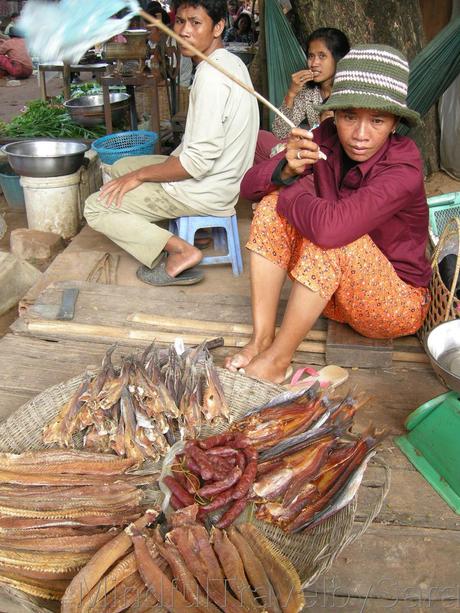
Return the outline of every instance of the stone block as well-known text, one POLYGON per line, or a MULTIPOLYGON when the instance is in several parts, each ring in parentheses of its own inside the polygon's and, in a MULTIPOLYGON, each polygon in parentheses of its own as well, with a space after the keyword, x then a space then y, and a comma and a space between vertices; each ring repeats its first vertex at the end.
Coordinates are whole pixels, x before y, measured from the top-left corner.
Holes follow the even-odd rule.
POLYGON ((29 263, 16 257, 12 254, 0 252, 0 315, 6 312, 12 307, 17 304, 22 297, 41 277, 41 273, 29 263))
POLYGON ((58 235, 54 233, 31 229, 22 228, 11 231, 10 240, 10 244, 11 252, 19 258, 26 260, 47 260, 52 258, 64 248, 64 244, 62 238, 58 235))

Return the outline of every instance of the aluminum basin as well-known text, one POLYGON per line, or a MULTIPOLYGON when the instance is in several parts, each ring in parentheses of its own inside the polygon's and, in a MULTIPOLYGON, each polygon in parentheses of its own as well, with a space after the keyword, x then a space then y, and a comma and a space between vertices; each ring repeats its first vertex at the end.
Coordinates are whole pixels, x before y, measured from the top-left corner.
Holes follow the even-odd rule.
MULTIPOLYGON (((85 127, 92 127, 104 123, 104 113, 103 98, 102 94, 77 97, 69 100, 64 103, 73 121, 78 124, 85 127)), ((112 113, 112 120, 115 125, 120 122, 124 114, 129 107, 129 94, 125 93, 110 93, 110 106, 112 113)))
POLYGON ((5 153, 11 166, 16 173, 21 176, 41 178, 62 176, 74 173, 80 168, 83 163, 85 152, 90 148, 86 144, 77 142, 54 139, 30 139, 32 140, 10 143, 1 147, 1 151, 5 153))
POLYGON ((434 370, 445 384, 449 388, 460 393, 460 319, 456 319, 441 324, 435 327, 429 334, 426 342, 427 352, 434 370))

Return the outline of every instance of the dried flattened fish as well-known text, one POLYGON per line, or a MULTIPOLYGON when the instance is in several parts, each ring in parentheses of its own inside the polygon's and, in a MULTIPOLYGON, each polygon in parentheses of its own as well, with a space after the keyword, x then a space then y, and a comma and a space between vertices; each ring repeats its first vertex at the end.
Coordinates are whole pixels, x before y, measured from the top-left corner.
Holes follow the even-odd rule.
POLYGON ((254 613, 260 612, 262 609, 257 603, 252 593, 251 588, 246 578, 244 566, 238 551, 229 539, 225 532, 214 528, 212 534, 213 548, 218 557, 226 578, 231 589, 237 599, 249 612, 254 613))
POLYGON ((90 380, 89 374, 83 380, 75 393, 61 410, 57 417, 54 420, 44 427, 43 434, 43 440, 45 444, 58 444, 64 446, 69 446, 74 429, 75 423, 77 421, 81 407, 85 402, 79 399, 83 393, 87 390, 90 380))
POLYGON ((272 585, 283 613, 296 613, 302 610, 305 603, 300 579, 292 563, 286 558, 274 550, 273 546, 267 538, 252 524, 246 523, 238 525, 238 529, 242 535, 247 540, 262 563, 272 585))
POLYGON ((51 449, 45 450, 26 452, 20 454, 6 453, 0 453, 0 471, 11 471, 17 473, 23 472, 29 474, 33 472, 42 472, 99 475, 115 475, 125 471, 134 464, 133 460, 126 458, 119 458, 113 455, 104 455, 78 450, 51 449))
POLYGON ((261 562, 248 542, 238 531, 235 526, 231 526, 228 531, 229 538, 238 551, 243 563, 245 572, 248 578, 250 583, 257 593, 268 613, 280 613, 282 612, 270 581, 261 562))
POLYGON ((206 420, 212 422, 221 417, 222 417, 229 421, 230 414, 230 410, 223 391, 217 372, 214 367, 210 358, 208 357, 205 361, 205 382, 202 405, 202 410, 206 420))
MULTIPOLYGON (((86 565, 74 578, 68 587, 62 599, 61 613, 71 613, 78 612, 81 601, 90 591, 112 565, 130 549, 132 542, 130 537, 124 530, 113 539, 102 547, 89 561, 86 565)), ((149 510, 133 524, 140 529, 155 521, 159 514, 159 510, 149 510)))
POLYGON ((135 527, 131 526, 126 530, 131 538, 134 546, 139 572, 147 587, 154 593, 157 598, 166 609, 174 613, 200 613, 200 609, 190 604, 184 597, 179 590, 177 590, 168 578, 162 571, 151 555, 144 536, 135 527))
POLYGON ((137 572, 137 563, 133 551, 119 560, 116 564, 90 591, 81 602, 80 613, 87 613, 89 610, 94 612, 94 608, 100 600, 106 599, 108 594, 127 578, 137 572))

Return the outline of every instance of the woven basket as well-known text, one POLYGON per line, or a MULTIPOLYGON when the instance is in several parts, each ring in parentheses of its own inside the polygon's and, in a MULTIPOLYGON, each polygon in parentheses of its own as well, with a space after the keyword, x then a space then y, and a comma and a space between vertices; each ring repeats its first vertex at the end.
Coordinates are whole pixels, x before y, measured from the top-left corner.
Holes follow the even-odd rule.
POLYGON ((455 293, 460 267, 460 218, 454 217, 449 220, 442 233, 433 255, 432 262, 433 273, 430 288, 431 301, 428 312, 423 325, 417 334, 425 347, 428 333, 437 325, 453 319, 460 318, 460 301, 456 298, 455 293), (450 288, 446 287, 441 277, 439 270, 439 258, 445 247, 451 240, 457 247, 457 259, 454 277, 450 288))
MULTIPOLYGON (((253 509, 250 505, 241 518, 241 521, 251 520, 272 542, 274 550, 279 550, 291 560, 298 572, 305 588, 312 583, 329 568, 336 557, 345 546, 361 536, 379 512, 389 488, 389 469, 383 464, 385 476, 380 488, 375 488, 375 500, 371 513, 358 531, 354 531, 353 525, 357 502, 356 498, 346 507, 317 527, 296 535, 287 534, 277 527, 253 518, 253 509)), ((41 436, 43 427, 54 418, 61 408, 76 390, 84 377, 84 373, 65 382, 49 388, 21 407, 0 426, 0 451, 18 453, 33 449, 44 449, 41 436)), ((221 369, 217 369, 231 410, 231 420, 236 421, 246 413, 248 409, 265 403, 281 391, 286 391, 282 387, 262 382, 221 369)), ((225 425, 215 428, 207 426, 202 429, 201 436, 205 437, 225 429, 225 425)), ((149 502, 161 500, 161 492, 155 489, 149 492, 149 502)), ((21 593, 18 597, 22 603, 28 601, 36 603, 35 599, 21 593)), ((75 438, 76 447, 81 447, 82 437, 75 438)), ((9 597, 17 591, 10 588, 8 592, 9 597)), ((45 608, 35 609, 30 610, 50 610, 45 608)))

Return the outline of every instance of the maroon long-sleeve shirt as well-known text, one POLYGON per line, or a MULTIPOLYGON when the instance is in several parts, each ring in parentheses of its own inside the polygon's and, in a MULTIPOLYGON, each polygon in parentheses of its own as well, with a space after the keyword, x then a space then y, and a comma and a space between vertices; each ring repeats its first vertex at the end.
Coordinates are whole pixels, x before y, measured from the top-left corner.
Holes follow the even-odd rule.
MULTIPOLYGON (((343 176, 343 153, 333 121, 329 119, 323 122, 314 132, 314 140, 327 156, 327 161, 320 160, 291 185, 282 187, 278 200, 277 211, 289 221, 302 235, 323 248, 337 248, 350 243, 367 233, 391 263, 401 279, 415 287, 427 287, 431 277, 431 269, 425 254, 428 231, 428 208, 424 188, 421 156, 415 144, 408 138, 392 134, 385 145, 370 159, 354 166, 343 176), (313 172, 316 194, 312 194, 311 182, 306 176, 313 172)), ((271 159, 254 166, 245 174, 241 186, 241 196, 256 201, 279 187, 274 181, 273 175, 285 154, 281 153, 271 159)))

